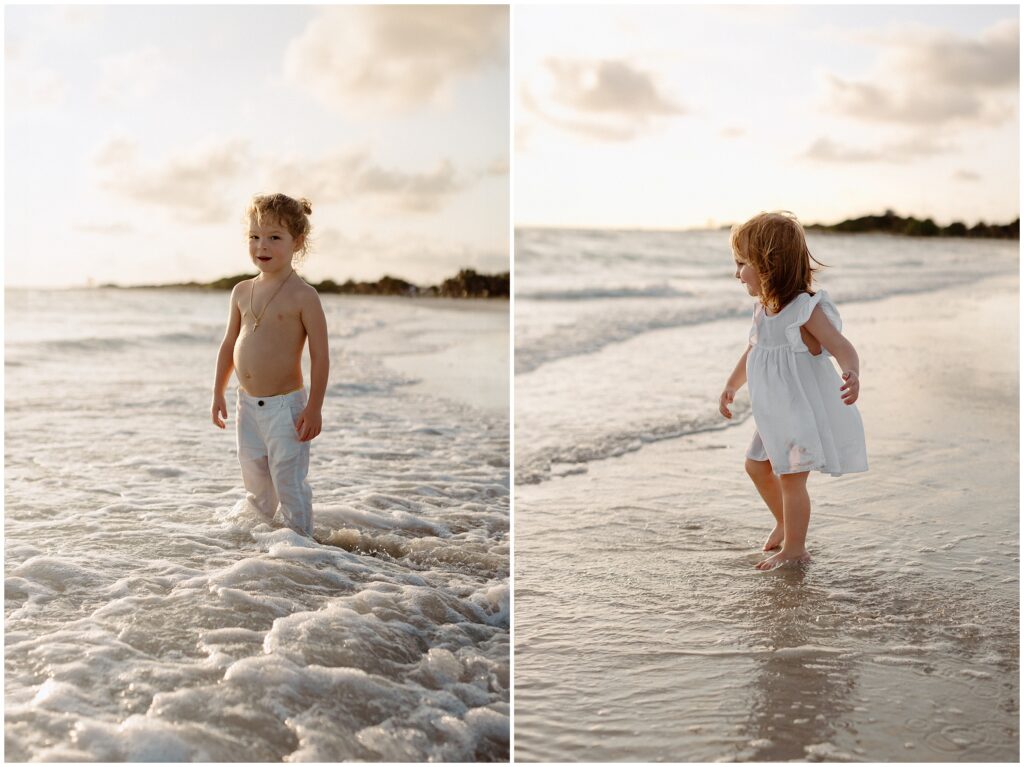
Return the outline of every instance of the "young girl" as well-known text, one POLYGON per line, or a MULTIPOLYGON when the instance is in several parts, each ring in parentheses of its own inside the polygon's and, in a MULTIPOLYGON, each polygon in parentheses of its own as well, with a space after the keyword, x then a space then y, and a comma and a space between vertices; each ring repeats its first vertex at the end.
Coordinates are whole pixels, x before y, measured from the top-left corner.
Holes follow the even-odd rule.
POLYGON ((294 273, 293 263, 306 253, 311 207, 309 201, 278 194, 255 196, 247 210, 249 255, 260 274, 237 284, 231 292, 227 329, 217 359, 211 414, 213 423, 223 430, 227 413, 224 391, 233 370, 237 373, 239 384, 236 413, 237 448, 247 499, 262 521, 272 522, 279 504, 285 524, 301 534, 312 536, 312 492, 306 480, 309 461, 309 442, 322 431, 321 413, 329 373, 329 353, 326 320, 317 292, 294 273), (301 364, 302 350, 308 338, 309 345, 311 384, 308 400, 303 382, 301 364))
POLYGON ((741 385, 747 382, 756 430, 746 454, 746 470, 777 522, 763 547, 766 552, 781 547, 780 551, 755 566, 765 571, 787 563, 811 561, 804 545, 811 508, 805 482, 811 469, 837 475, 868 470, 863 425, 855 403, 859 394, 859 360, 856 350, 842 334, 839 312, 824 290, 812 291, 812 260, 801 224, 788 212, 762 213, 732 230, 731 243, 736 265, 735 275, 757 299, 748 346, 726 383, 720 398, 720 411, 725 418, 733 417, 728 407, 741 385), (841 382, 829 356, 836 358, 843 373, 841 382))

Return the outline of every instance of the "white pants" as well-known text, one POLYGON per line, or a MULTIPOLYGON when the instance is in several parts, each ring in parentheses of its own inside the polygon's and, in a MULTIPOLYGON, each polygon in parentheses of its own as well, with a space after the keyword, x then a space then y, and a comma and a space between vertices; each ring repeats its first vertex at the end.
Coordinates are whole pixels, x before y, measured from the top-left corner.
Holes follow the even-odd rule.
POLYGON ((287 394, 268 397, 253 397, 239 388, 237 394, 236 429, 238 454, 248 501, 262 520, 269 523, 273 520, 279 503, 285 525, 302 534, 312 536, 312 492, 306 479, 309 462, 309 442, 299 442, 295 424, 307 401, 305 388, 287 394))

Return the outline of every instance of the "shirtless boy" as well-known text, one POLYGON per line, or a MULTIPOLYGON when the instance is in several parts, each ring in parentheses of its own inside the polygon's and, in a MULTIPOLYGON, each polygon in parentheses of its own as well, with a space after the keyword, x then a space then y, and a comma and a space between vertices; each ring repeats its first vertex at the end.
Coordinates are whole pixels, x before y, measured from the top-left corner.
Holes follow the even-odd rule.
POLYGON ((237 446, 247 501, 262 521, 271 523, 279 505, 286 525, 302 535, 312 536, 312 493, 307 480, 310 441, 320 434, 329 367, 329 354, 326 319, 316 290, 295 273, 292 262, 297 253, 304 256, 311 212, 310 202, 279 194, 255 196, 249 207, 249 255, 260 274, 237 284, 231 292, 228 324, 217 360, 211 414, 213 423, 223 430, 227 413, 224 392, 233 370, 239 382, 236 415, 237 446), (308 400, 302 376, 301 357, 307 338, 309 343, 311 385, 308 400))

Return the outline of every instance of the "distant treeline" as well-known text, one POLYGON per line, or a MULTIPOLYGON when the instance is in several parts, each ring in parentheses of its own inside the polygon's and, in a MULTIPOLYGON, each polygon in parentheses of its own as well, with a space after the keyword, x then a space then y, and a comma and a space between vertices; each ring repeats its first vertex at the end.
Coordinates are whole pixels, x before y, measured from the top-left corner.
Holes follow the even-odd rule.
MULTIPOLYGON (((399 278, 386 276, 375 282, 357 282, 350 279, 341 284, 329 279, 316 283, 309 283, 321 293, 356 295, 397 296, 428 296, 458 298, 508 298, 510 294, 510 272, 493 275, 480 274, 470 269, 463 269, 454 277, 444 280, 440 285, 421 287, 399 278)), ((133 286, 141 288, 224 290, 230 290, 241 281, 251 278, 254 274, 241 274, 223 278, 207 283, 192 282, 171 284, 133 286)), ((121 287, 109 284, 102 287, 121 287)))
POLYGON ((847 220, 831 225, 813 224, 805 227, 809 230, 851 233, 879 232, 918 237, 954 237, 1019 239, 1019 217, 1009 224, 987 224, 981 221, 971 227, 957 220, 945 227, 938 226, 930 217, 923 220, 912 217, 900 217, 891 210, 887 210, 883 215, 871 215, 847 220))

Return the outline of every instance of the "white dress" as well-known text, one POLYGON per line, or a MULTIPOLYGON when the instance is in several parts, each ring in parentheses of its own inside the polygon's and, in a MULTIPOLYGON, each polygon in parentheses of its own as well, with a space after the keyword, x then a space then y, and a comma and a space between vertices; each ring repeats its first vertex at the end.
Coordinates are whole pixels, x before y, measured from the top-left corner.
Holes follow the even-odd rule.
POLYGON ((824 346, 820 355, 812 355, 801 337, 800 328, 808 321, 815 306, 820 305, 828 320, 840 331, 842 324, 838 311, 824 289, 815 294, 801 293, 775 315, 768 315, 759 302, 754 311, 746 368, 750 399, 756 430, 746 456, 757 461, 769 460, 776 475, 816 470, 836 476, 848 473, 868 471, 863 421, 856 406, 842 403, 840 387, 844 384, 824 346))

